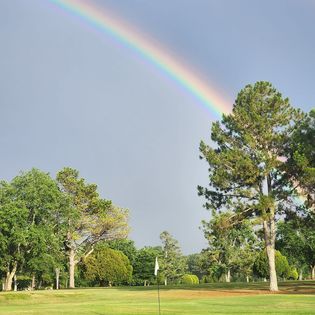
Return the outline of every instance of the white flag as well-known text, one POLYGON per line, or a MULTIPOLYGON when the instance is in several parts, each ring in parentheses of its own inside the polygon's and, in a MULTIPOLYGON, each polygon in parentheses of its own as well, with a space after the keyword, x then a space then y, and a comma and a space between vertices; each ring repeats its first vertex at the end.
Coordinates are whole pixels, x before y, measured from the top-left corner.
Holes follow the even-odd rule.
POLYGON ((157 276, 158 270, 159 270, 159 266, 158 261, 156 256, 155 265, 154 275, 157 276))

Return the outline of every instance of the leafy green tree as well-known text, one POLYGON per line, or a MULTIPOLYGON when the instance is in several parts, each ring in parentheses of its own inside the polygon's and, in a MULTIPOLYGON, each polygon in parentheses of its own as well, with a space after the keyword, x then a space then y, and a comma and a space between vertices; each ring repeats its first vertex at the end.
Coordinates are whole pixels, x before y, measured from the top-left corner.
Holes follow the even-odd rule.
POLYGON ((100 249, 96 249, 90 256, 86 258, 84 262, 86 270, 85 275, 88 280, 96 281, 102 286, 115 284, 119 284, 123 282, 130 282, 132 275, 132 267, 127 256, 122 253, 121 251, 117 251, 109 248, 102 248, 100 249))
POLYGON ((137 253, 133 265, 133 279, 135 284, 142 284, 145 286, 155 282, 154 270, 155 266, 155 261, 156 257, 162 257, 162 248, 158 246, 159 247, 145 247, 137 251, 137 253))
POLYGON ((203 225, 205 236, 209 243, 209 251, 212 255, 212 259, 225 274, 226 282, 231 282, 231 271, 237 272, 242 267, 242 271, 246 272, 245 275, 249 276, 250 271, 249 271, 254 261, 254 256, 257 248, 256 243, 256 238, 253 232, 252 226, 248 220, 240 222, 231 228, 229 220, 232 214, 228 212, 227 213, 215 214, 210 222, 203 222, 203 225), (241 258, 248 259, 244 263, 241 258))
POLYGON ((163 256, 161 260, 161 269, 164 279, 165 284, 167 286, 168 280, 173 281, 180 278, 184 273, 186 269, 186 262, 183 256, 179 245, 177 240, 173 238, 169 232, 164 231, 160 234, 160 238, 162 242, 163 256))
POLYGON ((298 192, 306 197, 306 206, 310 207, 314 209, 315 205, 315 145, 314 147, 315 139, 315 110, 313 109, 307 116, 298 123, 296 129, 292 135, 291 140, 287 146, 286 153, 287 159, 287 168, 289 177, 297 184, 298 192))
POLYGON ((210 268, 208 256, 206 252, 200 252, 202 253, 197 253, 189 255, 186 257, 187 267, 187 271, 190 273, 195 275, 200 279, 208 275, 209 271, 209 266, 210 268))
POLYGON ((127 256, 132 266, 133 266, 134 263, 137 255, 137 250, 135 246, 134 241, 127 239, 117 239, 115 240, 111 240, 104 243, 105 246, 107 246, 112 249, 121 251, 122 252, 127 256))
POLYGON ((291 107, 287 98, 283 98, 281 94, 268 82, 258 82, 253 85, 247 85, 238 95, 231 114, 223 115, 222 121, 213 123, 212 128, 211 139, 215 145, 211 146, 207 145, 202 141, 200 145, 201 158, 205 159, 209 165, 209 187, 198 187, 199 194, 206 198, 206 207, 214 212, 225 210, 234 212, 230 219, 231 225, 246 218, 256 218, 256 222, 262 224, 264 233, 264 239, 268 257, 270 278, 270 291, 278 291, 275 260, 276 215, 290 195, 294 190, 293 185, 284 175, 286 162, 281 158, 284 154, 284 150, 290 140, 293 128, 294 122, 301 118, 299 112, 291 107))
POLYGON ((12 279, 17 271, 27 271, 34 275, 42 268, 42 263, 53 259, 58 250, 60 243, 60 239, 54 234, 60 212, 62 208, 63 196, 60 192, 54 180, 47 174, 36 169, 32 169, 31 171, 23 173, 13 179, 10 184, 3 184, 1 188, 2 196, 0 203, 2 214, 2 218, 0 226, 4 227, 9 224, 12 230, 9 235, 2 236, 8 250, 3 249, 3 254, 5 257, 7 271, 5 285, 5 290, 11 290, 12 279), (13 220, 12 212, 16 214, 16 219, 13 220), (44 258, 41 261, 40 257, 44 258))
POLYGON ((66 200, 64 196, 60 191, 55 181, 48 174, 36 169, 32 169, 31 171, 23 173, 13 179, 11 184, 15 190, 16 198, 22 201, 28 209, 28 224, 27 228, 28 234, 28 245, 27 250, 24 255, 25 259, 25 263, 23 269, 33 275, 33 281, 32 288, 35 284, 35 280, 36 274, 39 278, 44 274, 43 270, 47 270, 47 266, 51 266, 52 270, 57 261, 62 256, 62 243, 63 241, 61 233, 57 233, 59 228, 62 224, 66 204, 66 200))
POLYGON ((84 179, 79 177, 79 172, 71 168, 65 168, 57 174, 57 181, 62 192, 66 194, 70 204, 67 215, 67 231, 65 243, 69 258, 69 275, 70 279, 69 284, 70 289, 75 287, 75 267, 80 260, 88 257, 93 252, 95 244, 102 240, 109 240, 119 238, 125 238, 128 232, 128 212, 124 209, 114 206, 110 200, 101 199, 97 191, 97 185, 93 184, 87 184, 84 179))
POLYGON ((312 279, 315 279, 315 216, 313 212, 303 207, 301 207, 298 212, 289 214, 290 220, 287 219, 279 223, 277 234, 277 242, 276 244, 277 248, 287 256, 291 265, 295 266, 299 271, 300 279, 302 279, 304 270, 310 267, 312 279))
MULTIPOLYGON (((270 274, 269 275, 268 259, 267 255, 266 250, 262 250, 259 254, 254 264, 254 271, 257 276, 264 278, 269 278, 270 274)), ((276 250, 275 253, 275 261, 276 269, 278 276, 285 278, 287 278, 290 276, 292 269, 289 264, 287 258, 280 253, 280 252, 276 250)))
POLYGON ((14 198, 15 194, 14 190, 10 184, 2 181, 0 184, 0 265, 4 278, 3 289, 6 291, 12 290, 12 284, 13 278, 21 264, 24 262, 24 256, 27 246, 27 230, 24 228, 27 226, 28 210, 23 202, 14 198))

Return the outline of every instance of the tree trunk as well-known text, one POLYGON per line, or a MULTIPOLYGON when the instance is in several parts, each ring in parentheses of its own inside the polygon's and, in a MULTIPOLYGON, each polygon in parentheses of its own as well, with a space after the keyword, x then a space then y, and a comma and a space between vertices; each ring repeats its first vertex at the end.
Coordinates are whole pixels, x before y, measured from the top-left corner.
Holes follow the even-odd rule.
MULTIPOLYGON (((276 272, 275 261, 275 243, 276 235, 275 218, 275 214, 276 204, 268 204, 264 210, 265 210, 263 225, 265 245, 268 259, 269 267, 270 291, 274 292, 278 291, 278 285, 276 272)), ((270 197, 272 193, 272 180, 270 174, 265 176, 265 179, 261 186, 261 191, 265 197, 270 197)))
POLYGON ((311 266, 311 279, 314 280, 315 280, 315 265, 311 266))
POLYGON ((31 290, 35 290, 36 283, 36 279, 34 274, 33 273, 31 285, 31 290))
POLYGON ((6 274, 4 289, 4 291, 10 291, 12 290, 12 286, 13 278, 16 272, 17 268, 17 263, 14 263, 12 270, 13 271, 8 270, 6 274))
POLYGON ((267 222, 266 219, 263 223, 264 231, 265 242, 268 260, 269 266, 270 291, 274 292, 278 291, 278 285, 276 272, 275 259, 275 219, 273 215, 272 214, 272 218, 270 218, 267 222))
POLYGON ((55 268, 56 283, 56 290, 60 289, 59 288, 59 284, 60 270, 59 268, 55 268))
POLYGON ((16 293, 17 289, 17 278, 16 273, 13 278, 14 284, 14 290, 16 293))
POLYGON ((226 276, 225 274, 226 282, 230 282, 231 280, 231 276, 230 269, 228 269, 226 276))
POLYGON ((302 268, 299 273, 299 281, 302 281, 303 279, 303 273, 302 268))
POLYGON ((167 286, 167 278, 165 277, 164 281, 164 285, 167 286))
POLYGON ((249 283, 249 277, 250 276, 246 275, 246 282, 249 283))
POLYGON ((69 252, 69 288, 75 288, 75 281, 74 277, 75 273, 75 267, 76 263, 75 258, 75 253, 74 249, 71 248, 69 252))

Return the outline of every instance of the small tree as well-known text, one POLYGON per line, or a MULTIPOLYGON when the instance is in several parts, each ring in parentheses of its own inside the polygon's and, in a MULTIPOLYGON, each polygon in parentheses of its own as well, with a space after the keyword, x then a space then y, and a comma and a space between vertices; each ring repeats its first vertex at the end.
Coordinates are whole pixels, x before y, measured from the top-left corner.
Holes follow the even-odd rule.
POLYGON ((85 275, 88 280, 94 281, 98 282, 100 286, 110 285, 115 284, 119 284, 123 282, 130 282, 132 275, 132 267, 126 255, 119 251, 114 250, 109 248, 102 248, 99 250, 95 250, 90 256, 86 258, 84 262, 86 270, 85 275))
POLYGON ((160 238, 162 242, 163 256, 161 263, 161 268, 162 274, 164 277, 165 286, 166 284, 167 286, 168 280, 173 281, 177 279, 183 275, 185 271, 186 267, 186 262, 182 254, 177 240, 172 237, 169 232, 165 231, 160 234, 160 238))
POLYGON ((138 284, 142 284, 145 286, 155 282, 154 270, 155 266, 155 261, 156 257, 162 257, 162 250, 159 246, 157 247, 145 247, 137 251, 137 253, 133 265, 133 277, 134 283, 138 284))

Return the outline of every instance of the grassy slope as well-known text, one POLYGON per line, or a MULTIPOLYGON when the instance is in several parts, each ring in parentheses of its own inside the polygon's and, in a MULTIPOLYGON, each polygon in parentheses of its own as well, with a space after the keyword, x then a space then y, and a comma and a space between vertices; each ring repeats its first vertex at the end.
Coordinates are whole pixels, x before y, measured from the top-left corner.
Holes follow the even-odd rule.
MULTIPOLYGON (((215 284, 190 287, 174 287, 161 290, 161 310, 163 315, 180 314, 297 314, 315 314, 315 282, 296 283, 288 282, 281 286, 284 294, 267 294, 266 284, 253 284, 249 286, 242 284, 215 284), (248 290, 244 296, 242 290, 248 290)), ((146 315, 158 313, 156 288, 150 288, 86 289, 8 293, 0 293, 0 314, 59 314, 64 315, 99 314, 114 315, 129 314, 146 315)))

